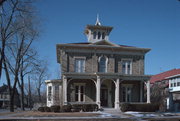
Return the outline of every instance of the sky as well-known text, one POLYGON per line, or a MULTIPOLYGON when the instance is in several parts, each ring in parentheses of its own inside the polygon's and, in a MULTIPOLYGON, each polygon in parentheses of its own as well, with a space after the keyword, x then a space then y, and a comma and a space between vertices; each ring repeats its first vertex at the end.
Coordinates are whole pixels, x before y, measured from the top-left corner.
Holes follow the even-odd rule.
POLYGON ((99 14, 99 18, 102 25, 114 27, 110 35, 110 41, 116 44, 126 45, 144 48, 149 48, 152 50, 146 54, 145 59, 145 74, 151 75, 176 68, 180 68, 180 2, 177 0, 39 0, 35 5, 39 16, 41 21, 40 26, 41 32, 37 42, 35 42, 33 46, 38 50, 39 54, 43 59, 48 60, 49 71, 51 74, 51 79, 57 78, 58 76, 60 66, 57 62, 56 57, 56 44, 65 43, 87 42, 87 38, 83 33, 86 25, 89 24, 95 25, 97 13, 99 14))

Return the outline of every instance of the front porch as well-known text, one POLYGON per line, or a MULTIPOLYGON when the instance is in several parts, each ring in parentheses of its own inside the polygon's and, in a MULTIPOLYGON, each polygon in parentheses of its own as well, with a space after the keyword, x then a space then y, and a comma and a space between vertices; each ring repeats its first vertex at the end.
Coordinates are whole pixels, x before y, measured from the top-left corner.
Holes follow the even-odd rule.
POLYGON ((119 106, 120 102, 143 102, 144 86, 145 84, 147 88, 147 103, 150 103, 150 84, 148 80, 149 80, 150 76, 144 75, 124 75, 113 73, 86 73, 82 74, 74 73, 65 73, 67 74, 63 74, 63 105, 65 105, 68 103, 72 103, 72 104, 76 103, 80 103, 91 104, 96 103, 99 107, 99 108, 103 107, 104 108, 113 108, 117 109, 121 108, 119 106))

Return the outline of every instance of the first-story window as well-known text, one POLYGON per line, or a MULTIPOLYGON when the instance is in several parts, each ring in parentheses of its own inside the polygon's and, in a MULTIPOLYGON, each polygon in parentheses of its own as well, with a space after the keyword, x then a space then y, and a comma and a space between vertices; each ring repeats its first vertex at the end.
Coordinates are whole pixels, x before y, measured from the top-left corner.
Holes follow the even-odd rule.
POLYGON ((51 101, 52 95, 52 86, 48 86, 48 101, 51 101))
POLYGON ((85 59, 83 58, 75 58, 75 72, 76 72, 80 73, 85 72, 85 59))
POLYGON ((55 100, 59 100, 59 85, 55 85, 55 100))
POLYGON ((180 82, 177 82, 177 86, 180 86, 180 82))
POLYGON ((123 92, 122 96, 123 98, 123 102, 131 102, 132 94, 132 85, 124 85, 122 89, 122 94, 123 92))
POLYGON ((132 74, 132 61, 130 60, 123 60, 122 63, 122 73, 125 74, 132 74))
POLYGON ((81 102, 85 101, 85 85, 75 85, 75 101, 81 102))

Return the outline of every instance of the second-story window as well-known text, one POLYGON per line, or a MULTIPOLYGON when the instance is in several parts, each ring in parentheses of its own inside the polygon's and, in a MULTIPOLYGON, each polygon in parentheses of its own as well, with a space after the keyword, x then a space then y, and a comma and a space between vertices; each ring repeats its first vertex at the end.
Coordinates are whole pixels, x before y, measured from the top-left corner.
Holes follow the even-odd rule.
POLYGON ((132 74, 132 61, 130 60, 123 60, 122 63, 122 73, 125 74, 132 74))
POLYGON ((59 85, 55 85, 55 100, 59 100, 59 85))
POLYGON ((83 58, 76 58, 75 61, 75 72, 76 72, 80 73, 85 72, 85 59, 83 58))
POLYGON ((99 64, 99 72, 107 72, 107 58, 103 56, 104 57, 100 57, 99 64))

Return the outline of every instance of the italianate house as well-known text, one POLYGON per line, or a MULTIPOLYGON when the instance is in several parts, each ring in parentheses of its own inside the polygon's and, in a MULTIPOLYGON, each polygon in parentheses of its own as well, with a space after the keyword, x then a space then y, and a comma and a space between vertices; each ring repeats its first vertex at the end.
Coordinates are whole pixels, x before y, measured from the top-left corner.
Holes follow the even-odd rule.
POLYGON ((145 48, 139 48, 130 46, 126 46, 112 43, 109 39, 110 32, 112 31, 113 27, 101 25, 98 18, 95 25, 87 25, 84 32, 87 37, 87 42, 73 43, 57 44, 56 47, 57 57, 57 61, 61 66, 62 79, 53 80, 46 80, 47 88, 47 106, 57 105, 57 104, 61 105, 82 103, 89 104, 96 104, 100 107, 106 107, 118 109, 120 108, 120 103, 125 102, 130 102, 134 103, 143 102, 144 94, 144 88, 147 88, 147 103, 150 103, 150 81, 149 83, 150 76, 144 74, 144 68, 145 54, 151 49, 145 48))

